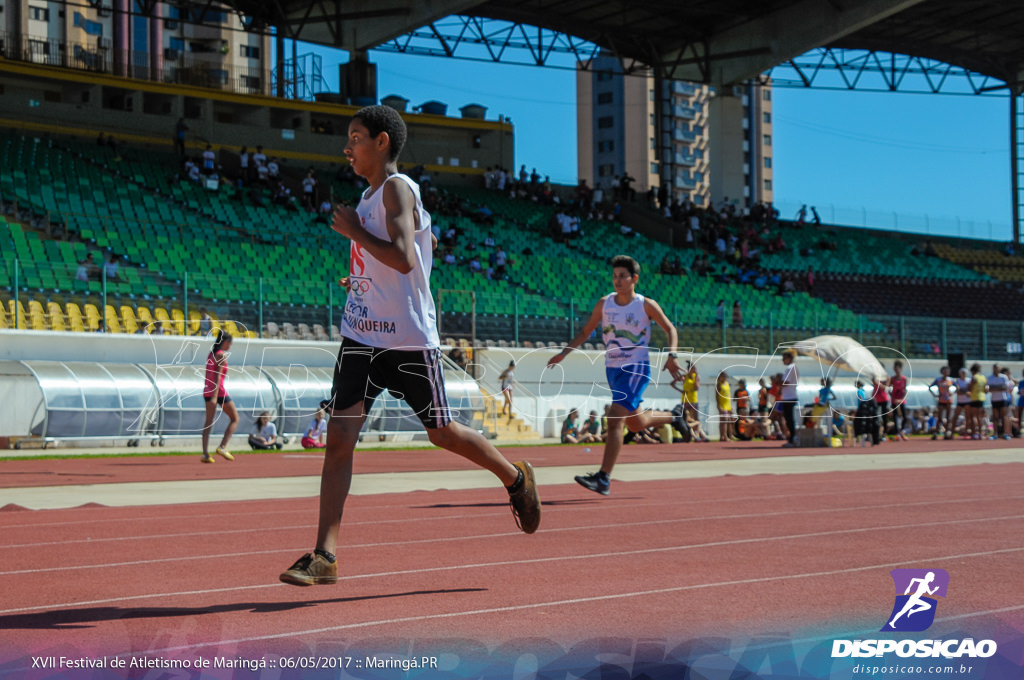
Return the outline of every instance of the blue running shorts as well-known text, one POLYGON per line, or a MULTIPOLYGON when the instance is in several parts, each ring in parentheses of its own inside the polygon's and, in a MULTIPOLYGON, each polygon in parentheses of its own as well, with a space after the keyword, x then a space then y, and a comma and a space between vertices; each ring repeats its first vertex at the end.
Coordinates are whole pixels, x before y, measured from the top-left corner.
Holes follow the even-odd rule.
POLYGON ((645 361, 617 367, 606 367, 606 373, 609 386, 611 390, 613 403, 621 405, 629 412, 634 412, 639 408, 645 390, 651 379, 650 364, 645 361))

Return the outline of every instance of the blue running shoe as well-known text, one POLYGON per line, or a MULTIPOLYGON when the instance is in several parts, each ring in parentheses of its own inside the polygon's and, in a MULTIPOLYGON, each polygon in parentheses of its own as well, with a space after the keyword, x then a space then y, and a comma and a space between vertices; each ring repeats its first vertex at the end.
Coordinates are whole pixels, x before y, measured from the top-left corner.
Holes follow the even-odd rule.
POLYGON ((610 489, 610 481, 608 477, 600 472, 579 476, 575 476, 575 481, 582 486, 590 490, 605 496, 609 495, 610 489))

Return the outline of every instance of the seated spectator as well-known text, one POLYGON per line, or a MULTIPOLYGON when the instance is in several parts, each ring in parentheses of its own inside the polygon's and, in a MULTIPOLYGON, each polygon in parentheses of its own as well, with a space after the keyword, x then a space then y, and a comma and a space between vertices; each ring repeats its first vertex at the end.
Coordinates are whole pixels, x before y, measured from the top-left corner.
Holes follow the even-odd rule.
POLYGON ((470 270, 475 273, 478 273, 482 271, 482 267, 478 256, 474 255, 470 261, 469 266, 470 270))
POLYGON ((450 249, 446 249, 443 259, 444 264, 452 265, 456 264, 456 258, 454 254, 450 249))
POLYGON ((271 180, 275 180, 279 178, 280 172, 280 168, 278 163, 275 158, 271 158, 267 165, 267 174, 271 180))
POLYGON ((468 360, 463 350, 459 347, 453 347, 449 354, 449 358, 463 370, 467 370, 468 364, 468 360))
POLYGON ((282 181, 278 181, 277 187, 272 202, 276 205, 284 207, 291 207, 292 200, 291 190, 282 181))
POLYGON ((207 144, 205 149, 202 154, 202 164, 203 172, 207 174, 213 172, 215 164, 215 159, 216 157, 211 144, 207 144))
POLYGON ((94 266, 92 253, 87 253, 85 259, 79 262, 75 278, 78 281, 83 281, 87 282, 89 279, 94 266))
POLYGON ((602 432, 602 425, 600 419, 598 419, 596 410, 590 411, 588 419, 582 424, 580 431, 583 437, 589 437, 586 441, 595 442, 604 441, 606 438, 606 433, 602 432))
POLYGON ((321 449, 326 447, 325 441, 327 429, 327 421, 324 417, 324 413, 323 409, 318 409, 314 416, 314 419, 307 426, 306 434, 301 438, 301 444, 304 449, 321 449))
POLYGON ((623 444, 627 444, 634 441, 643 444, 653 444, 662 443, 660 435, 652 426, 634 433, 630 431, 625 435, 623 444))
POLYGON ((253 431, 248 438, 248 442, 253 450, 261 450, 280 449, 284 446, 278 439, 275 425, 272 421, 269 412, 262 411, 256 421, 253 431))
POLYGON ((570 443, 574 444, 580 441, 578 429, 578 413, 577 409, 571 409, 563 422, 561 430, 561 443, 570 443))
POLYGON ((854 445, 853 420, 852 415, 844 414, 840 409, 833 409, 831 436, 841 438, 844 447, 854 445))
POLYGON ((199 312, 200 316, 199 327, 199 335, 204 336, 208 336, 212 330, 213 327, 212 322, 212 318, 209 313, 205 308, 200 308, 199 312))
POLYGON ((119 265, 116 255, 112 253, 109 258, 109 260, 104 266, 104 272, 108 282, 115 282, 119 281, 119 273, 118 275, 119 265))

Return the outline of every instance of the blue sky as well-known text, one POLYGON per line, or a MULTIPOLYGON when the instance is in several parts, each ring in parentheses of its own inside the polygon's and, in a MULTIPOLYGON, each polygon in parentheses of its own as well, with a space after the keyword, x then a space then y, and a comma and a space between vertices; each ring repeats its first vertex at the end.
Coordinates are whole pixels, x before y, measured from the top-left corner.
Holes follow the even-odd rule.
MULTIPOLYGON (((1006 240, 1010 234, 1009 105, 1006 96, 932 95, 776 88, 773 98, 774 185, 777 203, 784 214, 792 214, 801 202, 816 205, 824 220, 845 224, 1006 240)), ((415 106, 432 99, 448 102, 450 116, 468 102, 488 106, 488 117, 509 116, 515 125, 516 165, 524 163, 562 183, 576 182, 575 73, 570 70, 496 64, 432 57, 420 57, 373 51, 370 58, 378 67, 378 95, 401 94, 415 106)), ((321 51, 327 88, 337 90, 337 65, 348 58, 343 51, 321 51)))

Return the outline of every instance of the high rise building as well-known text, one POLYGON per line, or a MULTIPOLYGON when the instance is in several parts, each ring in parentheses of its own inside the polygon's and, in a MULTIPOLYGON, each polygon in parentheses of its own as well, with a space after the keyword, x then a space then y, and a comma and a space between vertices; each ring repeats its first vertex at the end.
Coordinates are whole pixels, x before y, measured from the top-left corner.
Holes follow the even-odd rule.
POLYGON ((168 83, 180 83, 250 93, 270 93, 270 36, 246 31, 242 18, 227 8, 214 5, 207 8, 182 9, 165 3, 156 3, 151 13, 145 11, 138 0, 105 0, 93 3, 68 4, 41 0, 0 0, 0 54, 20 60, 168 83))
POLYGON ((751 84, 719 93, 702 84, 656 79, 649 71, 625 75, 618 58, 603 53, 577 75, 578 177, 607 190, 615 176, 631 175, 638 194, 665 185, 672 200, 689 200, 701 207, 727 198, 742 207, 758 201, 772 201, 771 146, 771 85, 751 84))

